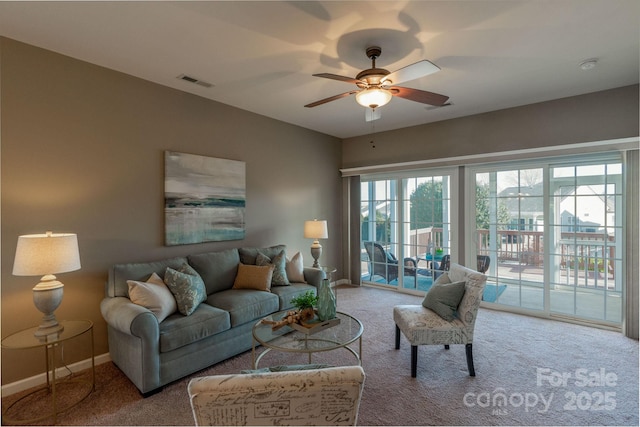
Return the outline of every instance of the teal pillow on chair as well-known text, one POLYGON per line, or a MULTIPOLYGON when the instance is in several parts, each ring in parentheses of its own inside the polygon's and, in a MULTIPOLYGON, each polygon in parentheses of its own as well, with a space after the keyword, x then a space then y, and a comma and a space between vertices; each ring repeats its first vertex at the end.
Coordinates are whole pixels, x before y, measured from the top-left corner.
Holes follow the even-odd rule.
POLYGON ((441 317, 448 321, 452 321, 455 317, 455 313, 459 304, 463 297, 465 292, 465 282, 444 283, 436 281, 427 293, 422 304, 423 306, 432 310, 441 317))

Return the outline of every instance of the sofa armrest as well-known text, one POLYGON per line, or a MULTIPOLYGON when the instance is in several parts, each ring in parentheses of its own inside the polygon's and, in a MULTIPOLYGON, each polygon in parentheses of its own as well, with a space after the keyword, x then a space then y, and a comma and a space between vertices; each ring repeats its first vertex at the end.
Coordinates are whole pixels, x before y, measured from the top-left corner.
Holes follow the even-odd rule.
POLYGON ((318 288, 319 288, 322 282, 326 275, 324 271, 318 268, 308 267, 304 267, 304 273, 305 281, 309 284, 318 288))
POLYGON ((159 332, 158 321, 154 314, 146 308, 133 303, 127 297, 108 297, 103 299, 100 305, 102 315, 108 325, 124 333, 140 337, 159 337, 159 332))

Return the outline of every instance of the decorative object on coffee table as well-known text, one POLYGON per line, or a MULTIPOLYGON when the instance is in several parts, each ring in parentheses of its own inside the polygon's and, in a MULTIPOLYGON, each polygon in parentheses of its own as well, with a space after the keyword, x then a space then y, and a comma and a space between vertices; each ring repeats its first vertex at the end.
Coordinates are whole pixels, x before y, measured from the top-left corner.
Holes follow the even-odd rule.
POLYGON ((296 324, 302 324, 309 320, 313 319, 315 315, 313 308, 309 309, 305 309, 300 311, 290 310, 286 312, 281 320, 277 321, 267 319, 263 319, 261 323, 272 324, 272 330, 275 331, 285 326, 290 326, 296 324))
POLYGON ((318 292, 318 299, 317 306, 318 318, 322 321, 330 320, 336 317, 336 298, 331 288, 331 284, 329 279, 325 278, 322 282, 321 286, 318 292))
POLYGON ((263 319, 263 323, 271 324, 274 331, 279 329, 286 325, 297 324, 302 324, 314 318, 315 314, 314 307, 319 299, 313 291, 308 291, 290 300, 291 304, 297 309, 287 311, 281 320, 276 321, 269 319, 263 319))

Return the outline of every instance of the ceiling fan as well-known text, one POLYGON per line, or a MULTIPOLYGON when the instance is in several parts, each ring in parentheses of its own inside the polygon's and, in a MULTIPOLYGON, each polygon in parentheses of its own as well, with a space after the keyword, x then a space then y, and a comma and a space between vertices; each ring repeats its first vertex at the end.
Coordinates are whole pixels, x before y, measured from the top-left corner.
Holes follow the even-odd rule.
POLYGON ((327 73, 313 74, 313 76, 331 79, 355 84, 360 90, 353 90, 310 103, 304 106, 308 108, 314 107, 348 96, 355 94, 356 100, 360 105, 374 109, 386 104, 395 96, 421 103, 437 106, 444 106, 449 97, 435 93, 411 88, 402 87, 394 85, 429 75, 441 70, 438 66, 427 60, 423 60, 407 66, 391 73, 387 69, 377 68, 375 62, 381 53, 381 47, 373 46, 366 49, 366 56, 372 60, 372 67, 362 71, 354 78, 327 73))

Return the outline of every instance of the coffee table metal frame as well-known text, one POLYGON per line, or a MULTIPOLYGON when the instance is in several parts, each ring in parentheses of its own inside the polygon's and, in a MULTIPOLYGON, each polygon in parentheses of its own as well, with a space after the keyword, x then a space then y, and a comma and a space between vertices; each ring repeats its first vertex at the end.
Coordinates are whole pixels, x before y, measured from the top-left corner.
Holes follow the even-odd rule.
MULTIPOLYGON (((252 369, 256 369, 261 359, 272 350, 295 353, 308 353, 308 363, 311 364, 313 353, 328 351, 344 348, 353 354, 360 366, 362 362, 362 341, 363 325, 359 320, 348 314, 337 311, 336 316, 341 319, 341 323, 313 334, 307 334, 286 326, 276 331, 272 330, 271 325, 262 323, 262 318, 252 328, 252 369), (265 350, 258 355, 255 347, 259 345, 265 346, 265 350), (357 351, 349 346, 357 339, 359 343, 357 351)), ((282 319, 288 310, 284 310, 265 317, 265 319, 278 321, 282 319)))

